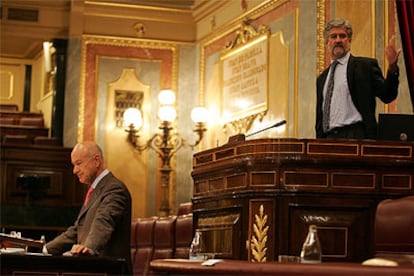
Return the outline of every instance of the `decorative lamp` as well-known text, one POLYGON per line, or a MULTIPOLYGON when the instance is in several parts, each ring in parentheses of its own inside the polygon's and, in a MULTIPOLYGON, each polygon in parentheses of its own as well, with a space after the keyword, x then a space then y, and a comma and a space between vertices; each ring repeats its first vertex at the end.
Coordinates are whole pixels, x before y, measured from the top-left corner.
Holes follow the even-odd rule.
POLYGON ((184 145, 195 147, 200 143, 206 130, 205 126, 208 116, 206 108, 199 106, 194 108, 191 113, 191 117, 196 126, 193 131, 198 135, 195 144, 188 144, 173 127, 173 122, 175 121, 177 114, 174 106, 176 99, 174 91, 167 89, 161 91, 158 96, 160 106, 158 116, 161 122, 159 128, 162 132, 154 134, 148 141, 141 145, 139 141, 139 130, 141 129, 143 122, 141 111, 135 108, 127 109, 124 113, 124 122, 128 136, 128 142, 137 150, 141 152, 147 149, 151 149, 155 151, 162 161, 162 165, 160 169, 161 177, 161 186, 162 190, 161 205, 159 211, 159 216, 168 216, 170 211, 169 192, 169 184, 170 174, 172 170, 170 162, 175 153, 184 145))

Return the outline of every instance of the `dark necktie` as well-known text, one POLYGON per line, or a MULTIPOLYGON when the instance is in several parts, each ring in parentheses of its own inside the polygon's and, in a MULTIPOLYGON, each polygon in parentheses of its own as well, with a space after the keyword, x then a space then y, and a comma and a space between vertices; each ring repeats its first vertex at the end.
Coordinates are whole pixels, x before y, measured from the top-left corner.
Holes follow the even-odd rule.
POLYGON ((331 70, 330 77, 329 77, 325 99, 323 107, 323 128, 324 132, 328 132, 329 128, 330 115, 331 101, 333 92, 334 84, 334 75, 336 67, 338 63, 338 61, 336 60, 332 62, 331 66, 331 70))
POLYGON ((84 205, 84 206, 87 205, 88 202, 91 194, 93 192, 94 188, 91 186, 88 190, 85 198, 84 205))

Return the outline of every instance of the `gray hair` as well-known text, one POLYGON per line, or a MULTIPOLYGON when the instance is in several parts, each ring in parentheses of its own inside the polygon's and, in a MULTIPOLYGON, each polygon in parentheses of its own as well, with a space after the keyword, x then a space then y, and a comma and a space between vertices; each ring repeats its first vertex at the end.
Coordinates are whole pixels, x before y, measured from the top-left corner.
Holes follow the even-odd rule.
POLYGON ((352 27, 348 20, 343 19, 339 18, 334 18, 336 19, 331 19, 326 25, 325 29, 324 30, 324 38, 326 43, 328 41, 328 37, 329 31, 333 28, 341 27, 345 28, 349 41, 352 41, 352 36, 353 32, 352 27))

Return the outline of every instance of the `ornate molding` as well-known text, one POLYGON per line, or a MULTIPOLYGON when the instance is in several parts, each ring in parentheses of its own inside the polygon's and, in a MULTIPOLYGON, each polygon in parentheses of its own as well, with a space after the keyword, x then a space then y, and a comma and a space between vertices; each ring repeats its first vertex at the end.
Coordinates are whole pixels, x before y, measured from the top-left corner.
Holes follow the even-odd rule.
POLYGON ((258 118, 260 122, 262 121, 267 112, 267 110, 265 111, 248 116, 228 123, 223 125, 224 130, 228 129, 228 128, 230 124, 235 131, 235 132, 239 134, 243 133, 243 134, 248 132, 252 125, 254 121, 258 118))
POLYGON ((258 262, 266 262, 267 260, 266 256, 267 250, 267 245, 266 245, 268 238, 268 232, 269 226, 265 225, 267 224, 268 216, 264 214, 264 208, 261 204, 259 210, 259 215, 255 214, 255 222, 253 225, 253 229, 254 233, 252 239, 252 250, 253 260, 251 261, 258 262))
POLYGON ((228 42, 225 46, 224 52, 231 50, 239 46, 241 46, 249 42, 253 39, 263 34, 270 34, 270 29, 268 26, 264 25, 260 25, 257 29, 252 26, 251 24, 251 20, 247 19, 244 19, 240 25, 240 29, 236 31, 235 38, 231 41, 228 42))
POLYGON ((84 125, 95 126, 97 100, 91 103, 96 98, 95 94, 97 90, 95 79, 99 75, 96 60, 103 56, 111 56, 117 58, 122 58, 146 60, 157 62, 161 59, 165 59, 161 63, 167 76, 164 79, 166 83, 161 84, 162 87, 169 87, 176 90, 178 78, 178 64, 179 46, 184 44, 166 41, 145 39, 92 35, 83 35, 82 38, 81 80, 79 96, 78 119, 78 140, 92 139, 96 136, 94 127, 89 127, 87 131, 84 125), (129 48, 128 51, 124 51, 125 48, 129 48), (160 52, 151 50, 162 50, 160 52), (88 103, 88 108, 85 107, 88 103))
MULTIPOLYGON (((226 43, 223 50, 221 54, 223 56, 231 54, 233 49, 235 53, 244 47, 256 39, 260 39, 260 36, 264 36, 268 37, 270 34, 270 28, 267 26, 262 24, 256 28, 251 25, 251 20, 245 18, 240 24, 240 28, 235 31, 234 39, 226 43)), ((250 115, 247 113, 245 117, 239 118, 231 118, 234 120, 226 122, 222 127, 226 130, 230 124, 236 133, 246 133, 251 127, 254 121, 259 117, 259 121, 262 121, 267 112, 267 96, 266 98, 266 106, 264 111, 261 107, 260 109, 253 111, 257 113, 251 114, 252 110, 249 111, 250 115)))
POLYGON ((317 75, 321 74, 325 67, 325 43, 323 34, 325 26, 326 18, 326 0, 317 0, 317 75))
POLYGON ((139 37, 143 37, 145 35, 146 31, 145 29, 146 29, 144 24, 142 23, 137 23, 133 26, 136 36, 139 37))

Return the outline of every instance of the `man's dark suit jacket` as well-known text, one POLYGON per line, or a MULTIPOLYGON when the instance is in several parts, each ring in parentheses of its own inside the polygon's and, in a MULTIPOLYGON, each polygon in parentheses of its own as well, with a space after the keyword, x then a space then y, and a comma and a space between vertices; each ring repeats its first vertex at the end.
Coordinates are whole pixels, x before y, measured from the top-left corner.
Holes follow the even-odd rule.
POLYGON ((108 173, 98 184, 96 188, 93 192, 86 206, 82 207, 75 223, 64 232, 46 245, 48 253, 55 255, 69 251, 74 244, 82 244, 91 249, 99 256, 105 256, 119 258, 125 258, 130 270, 130 240, 131 218, 131 196, 126 186, 111 173, 108 173))
MULTIPOLYGON (((375 115, 376 103, 376 96, 385 103, 389 103, 395 100, 398 94, 399 76, 398 72, 392 73, 388 71, 386 79, 384 77, 376 59, 361 57, 355 57, 351 55, 348 62, 347 71, 347 79, 351 97, 356 108, 362 117, 365 133, 367 139, 376 139, 377 135, 377 123, 375 115)), ((322 120, 323 87, 329 71, 329 67, 322 72, 322 73, 317 79, 317 93, 316 122, 315 129, 317 138, 323 138, 327 136, 323 131, 322 120)))

